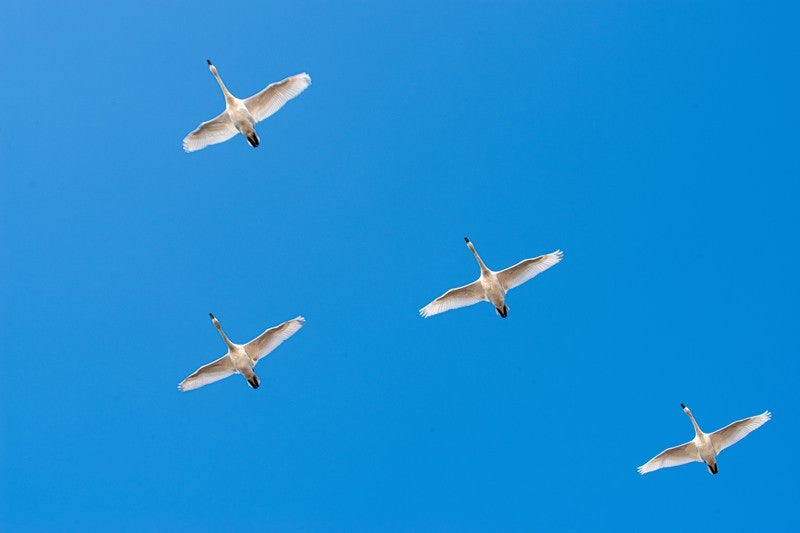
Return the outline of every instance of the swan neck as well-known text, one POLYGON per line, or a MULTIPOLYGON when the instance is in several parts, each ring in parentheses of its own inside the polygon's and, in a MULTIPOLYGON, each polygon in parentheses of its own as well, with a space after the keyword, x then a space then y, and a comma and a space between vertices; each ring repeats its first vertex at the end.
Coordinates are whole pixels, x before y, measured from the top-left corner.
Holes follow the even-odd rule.
POLYGON ((469 248, 475 257, 482 271, 489 271, 489 270, 483 262, 476 250, 474 246, 470 241, 468 244, 469 248))
POLYGON ((233 343, 230 341, 218 323, 214 323, 217 328, 223 340, 226 344, 231 351, 234 347, 233 343))
POLYGON ((688 412, 688 415, 692 423, 695 430, 696 434, 698 437, 702 435, 703 435, 703 433, 692 414, 688 412))
POLYGON ((215 68, 214 70, 213 68, 212 72, 222 91, 226 98, 233 98, 232 94, 230 93, 221 79, 221 78, 215 68))

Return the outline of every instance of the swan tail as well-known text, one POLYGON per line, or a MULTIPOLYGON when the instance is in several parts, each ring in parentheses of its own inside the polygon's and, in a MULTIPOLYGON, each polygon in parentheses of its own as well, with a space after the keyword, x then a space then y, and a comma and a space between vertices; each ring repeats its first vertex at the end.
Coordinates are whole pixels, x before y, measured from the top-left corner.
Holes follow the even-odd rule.
POLYGON ((255 132, 251 132, 253 133, 247 135, 247 139, 249 144, 254 148, 259 146, 260 142, 260 140, 258 136, 255 132))

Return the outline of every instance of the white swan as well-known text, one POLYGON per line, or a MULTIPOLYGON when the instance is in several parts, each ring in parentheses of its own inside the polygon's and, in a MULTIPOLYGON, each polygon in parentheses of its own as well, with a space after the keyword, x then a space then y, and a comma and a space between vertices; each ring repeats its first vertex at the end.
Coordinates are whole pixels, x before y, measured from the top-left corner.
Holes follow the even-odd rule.
POLYGON ((203 366, 189 376, 178 385, 179 390, 186 391, 198 388, 225 378, 235 373, 243 374, 251 388, 259 388, 260 380, 254 372, 254 367, 260 359, 264 357, 299 330, 306 320, 301 316, 269 329, 251 341, 242 345, 233 343, 228 339, 214 315, 209 313, 213 324, 217 328, 228 348, 227 354, 213 362, 203 366))
POLYGON ((768 410, 759 415, 747 418, 734 422, 723 428, 709 434, 705 433, 700 429, 688 407, 681 403, 684 411, 689 417, 694 427, 696 435, 693 441, 665 450, 637 469, 639 473, 644 474, 662 468, 677 466, 691 462, 705 462, 711 474, 716 474, 718 470, 716 456, 724 449, 734 444, 771 419, 771 414, 768 410))
POLYGON ((476 258, 481 270, 479 279, 468 285, 450 290, 419 310, 420 315, 425 318, 450 310, 475 304, 481 301, 488 301, 492 303, 500 316, 505 318, 509 309, 505 302, 505 295, 507 291, 525 282, 561 261, 564 253, 560 250, 534 258, 524 260, 513 266, 499 272, 495 272, 487 268, 479 256, 470 240, 465 236, 467 245, 476 258))
POLYGON ((224 95, 226 103, 225 111, 213 119, 202 123, 199 127, 184 138, 183 147, 187 153, 202 149, 209 145, 224 142, 240 132, 245 136, 251 146, 257 147, 261 141, 255 131, 254 125, 275 113, 289 100, 303 92, 312 83, 307 73, 296 74, 278 82, 271 84, 257 94, 243 100, 234 97, 225 86, 211 61, 207 60, 211 72, 216 79, 224 95))

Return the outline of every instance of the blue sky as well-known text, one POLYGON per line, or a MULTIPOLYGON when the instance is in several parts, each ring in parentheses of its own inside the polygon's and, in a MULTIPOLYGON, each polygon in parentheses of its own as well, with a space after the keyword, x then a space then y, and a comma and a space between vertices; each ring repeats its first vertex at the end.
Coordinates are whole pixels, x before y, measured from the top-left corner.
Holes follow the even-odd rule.
POLYGON ((347 2, 236 3, 236 13, 204 0, 178 3, 9 2, 0 21, 0 92, 5 95, 0 132, 0 313, 4 372, 0 373, 0 524, 4 530, 203 529, 254 527, 275 531, 350 530, 790 530, 797 526, 798 465, 789 455, 798 441, 798 159, 798 6, 790 2, 503 2, 499 3, 347 2), (257 128, 263 145, 253 150, 241 136, 191 155, 181 151, 181 138, 225 105, 204 60, 213 59, 231 92, 243 98, 288 75, 309 72, 313 86, 257 128), (416 311, 447 289, 473 281, 479 273, 462 237, 469 236, 489 266, 498 269, 560 247, 565 261, 509 294, 510 317, 502 321, 486 303, 423 320, 416 311), (207 314, 213 311, 233 341, 245 342, 269 327, 302 313, 308 324, 257 367, 263 386, 254 392, 239 375, 187 394, 176 391, 178 381, 226 351, 207 314), (698 463, 639 476, 635 468, 659 452, 693 437, 679 402, 688 404, 706 432, 769 408, 774 420, 720 456, 717 477, 698 463))

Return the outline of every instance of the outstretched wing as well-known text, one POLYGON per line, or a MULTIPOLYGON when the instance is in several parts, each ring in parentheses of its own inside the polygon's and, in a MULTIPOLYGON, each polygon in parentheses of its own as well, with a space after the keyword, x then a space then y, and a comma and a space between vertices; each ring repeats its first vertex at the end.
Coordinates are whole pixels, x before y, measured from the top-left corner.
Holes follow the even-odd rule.
POLYGON ((276 112, 291 99, 297 96, 307 88, 311 82, 311 78, 305 73, 301 73, 287 78, 281 81, 271 84, 258 93, 244 100, 245 105, 256 122, 262 121, 276 112))
POLYGON ((639 473, 644 474, 662 468, 677 466, 696 461, 702 461, 692 440, 688 443, 673 447, 665 450, 638 468, 639 473))
POLYGON ((223 113, 211 120, 204 122, 196 129, 184 138, 183 143, 183 149, 187 152, 193 152, 205 148, 206 146, 223 142, 234 136, 238 131, 227 115, 227 111, 223 111, 223 113))
POLYGON ((710 437, 716 453, 720 453, 721 451, 737 442, 754 430, 758 428, 771 419, 771 412, 765 411, 764 413, 734 422, 725 427, 710 434, 710 437))
POLYGON ((443 312, 462 307, 469 306, 484 300, 484 292, 479 279, 470 284, 457 288, 452 289, 447 292, 419 310, 420 315, 426 318, 443 312))
POLYGON ((244 347, 249 357, 253 360, 254 364, 272 351, 283 342, 299 330, 306 321, 301 315, 293 319, 272 328, 268 329, 256 338, 244 345, 244 347))
POLYGON ((497 277, 504 289, 507 291, 527 281, 561 261, 563 253, 560 249, 554 252, 531 259, 524 260, 513 266, 498 272, 497 277))
POLYGON ((223 379, 235 373, 235 368, 230 358, 227 354, 213 362, 201 367, 178 385, 179 390, 184 391, 192 390, 223 379))

